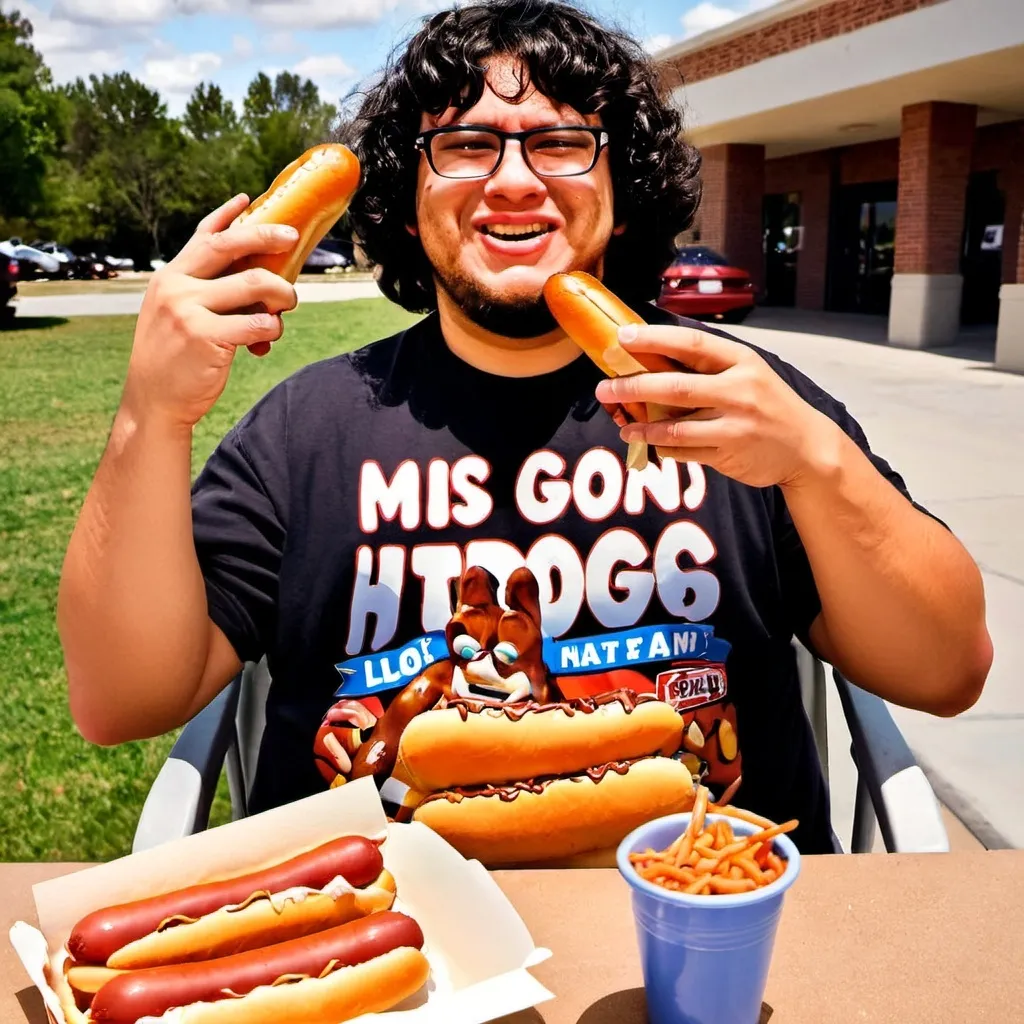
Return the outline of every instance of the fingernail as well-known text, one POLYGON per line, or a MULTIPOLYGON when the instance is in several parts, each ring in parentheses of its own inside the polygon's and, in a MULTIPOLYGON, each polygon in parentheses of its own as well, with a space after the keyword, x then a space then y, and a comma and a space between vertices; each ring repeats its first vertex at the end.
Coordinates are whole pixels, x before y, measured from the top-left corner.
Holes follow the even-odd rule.
POLYGON ((297 229, 289 225, 276 225, 273 230, 274 236, 282 241, 294 241, 298 239, 299 233, 297 229))
POLYGON ((643 435, 642 428, 634 424, 623 427, 620 431, 620 436, 623 441, 627 443, 642 439, 643 435))
POLYGON ((638 326, 634 324, 629 324, 620 327, 618 330, 618 339, 620 343, 627 343, 635 341, 638 336, 638 326))

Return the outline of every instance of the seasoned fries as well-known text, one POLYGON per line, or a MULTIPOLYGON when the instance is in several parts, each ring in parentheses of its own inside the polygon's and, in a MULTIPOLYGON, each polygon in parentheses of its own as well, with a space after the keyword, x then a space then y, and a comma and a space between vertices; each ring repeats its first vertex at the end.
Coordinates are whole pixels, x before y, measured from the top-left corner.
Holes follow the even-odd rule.
POLYGON ((630 860, 639 875, 646 880, 670 890, 692 895, 734 894, 753 891, 777 880, 785 870, 786 864, 774 851, 773 837, 792 831, 799 823, 795 820, 778 824, 730 805, 718 806, 709 802, 709 790, 699 785, 688 827, 666 850, 630 854, 630 860), (736 836, 727 820, 707 824, 705 816, 708 812, 739 819, 759 827, 760 831, 748 836, 736 836))

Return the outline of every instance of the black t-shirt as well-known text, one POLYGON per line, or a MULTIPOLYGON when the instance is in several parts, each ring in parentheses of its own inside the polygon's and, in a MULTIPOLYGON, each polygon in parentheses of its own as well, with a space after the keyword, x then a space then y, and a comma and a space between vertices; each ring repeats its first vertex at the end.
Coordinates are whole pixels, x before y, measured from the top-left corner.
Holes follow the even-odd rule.
MULTIPOLYGON (((303 369, 270 391, 226 436, 196 481, 193 494, 194 535, 212 617, 244 662, 267 658, 273 682, 250 807, 258 811, 320 791, 348 766, 336 740, 354 757, 376 718, 430 665, 471 657, 479 646, 448 626, 455 610, 453 589, 472 566, 484 566, 498 583, 489 595, 458 600, 504 605, 508 577, 525 565, 535 581, 533 611, 544 640, 518 667, 550 681, 549 699, 585 697, 622 688, 655 693, 682 712, 685 731, 677 756, 717 794, 742 775, 734 803, 776 820, 800 819, 796 842, 807 853, 833 850, 828 797, 799 689, 791 638, 804 638, 821 605, 806 555, 779 489, 745 486, 700 465, 653 461, 644 471, 624 470, 625 444, 593 393, 601 374, 585 356, 550 374, 525 379, 488 375, 459 360, 445 345, 435 313, 398 335, 303 369), (327 713, 355 699, 370 712, 352 733, 352 715, 327 713)), ((903 494, 902 479, 869 449, 862 430, 839 403, 774 354, 760 352, 772 368, 807 401, 837 422, 903 494)), ((647 322, 694 324, 644 304, 647 322)), ((504 699, 484 686, 462 696, 504 699)))

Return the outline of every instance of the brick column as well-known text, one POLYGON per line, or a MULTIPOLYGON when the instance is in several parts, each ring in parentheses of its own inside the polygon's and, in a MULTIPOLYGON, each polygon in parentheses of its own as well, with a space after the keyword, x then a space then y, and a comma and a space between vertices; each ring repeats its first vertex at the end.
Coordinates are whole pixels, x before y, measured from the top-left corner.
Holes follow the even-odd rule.
POLYGON ((1006 214, 1004 222, 1003 281, 1000 291, 1000 302, 995 359, 995 365, 1002 369, 1024 372, 1024 124, 1008 163, 1006 187, 1006 214))
POLYGON ((931 102, 904 107, 902 114, 894 273, 889 321, 889 341, 918 348, 952 343, 958 331, 962 283, 959 268, 967 183, 970 171, 977 109, 971 105, 931 102))
POLYGON ((764 179, 764 145, 722 144, 702 149, 703 196, 701 206, 701 243, 723 252, 733 264, 749 272, 756 288, 759 293, 763 287, 764 261, 762 248, 764 179))
POLYGON ((826 152, 810 154, 806 159, 805 174, 800 187, 801 201, 802 246, 797 258, 796 271, 796 308, 819 310, 824 309, 829 235, 832 155, 826 152))

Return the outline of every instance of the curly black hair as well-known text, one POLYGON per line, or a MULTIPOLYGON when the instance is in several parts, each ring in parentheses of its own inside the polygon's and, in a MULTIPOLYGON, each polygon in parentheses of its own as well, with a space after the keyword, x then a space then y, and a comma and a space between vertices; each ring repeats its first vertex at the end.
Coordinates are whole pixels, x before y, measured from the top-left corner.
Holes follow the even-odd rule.
POLYGON ((516 58, 526 70, 519 93, 507 99, 518 102, 531 84, 553 101, 569 105, 582 114, 599 113, 611 140, 608 148, 615 206, 614 221, 627 229, 610 240, 605 257, 604 281, 613 291, 636 302, 656 296, 662 272, 673 259, 675 237, 690 226, 700 199, 700 154, 683 140, 680 114, 659 95, 658 70, 640 45, 625 33, 605 27, 577 6, 551 0, 488 0, 432 15, 407 44, 393 52, 377 82, 367 90, 355 118, 336 136, 356 150, 364 170, 364 181, 349 210, 350 223, 368 259, 378 267, 378 282, 385 295, 411 312, 426 312, 437 308, 433 272, 419 240, 405 229, 415 222, 415 195, 419 153, 414 147, 422 111, 436 116, 451 106, 463 114, 479 101, 485 87, 486 59, 500 54, 516 58))

